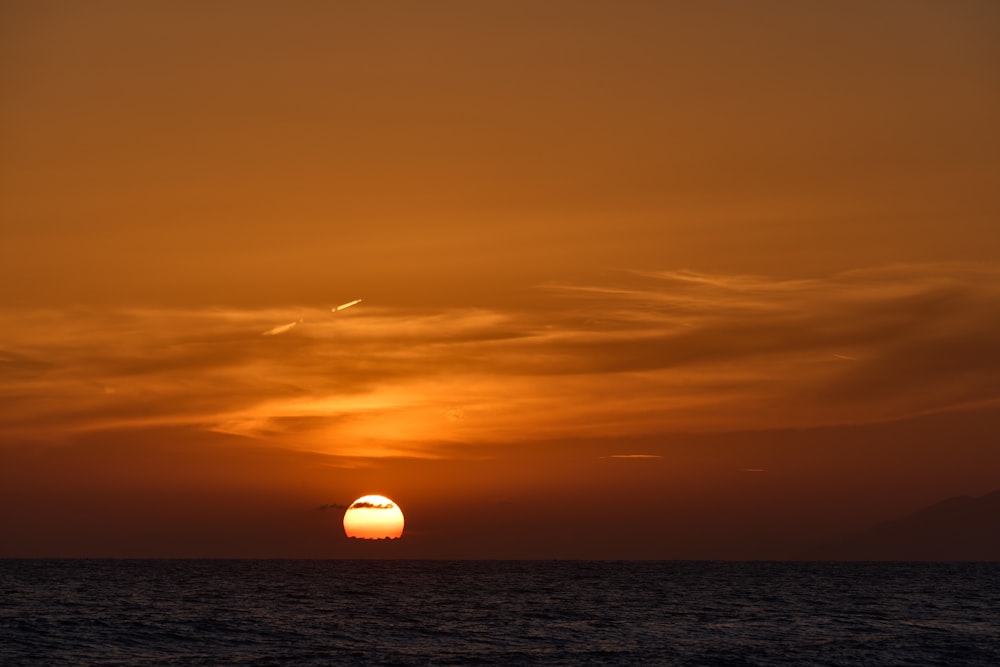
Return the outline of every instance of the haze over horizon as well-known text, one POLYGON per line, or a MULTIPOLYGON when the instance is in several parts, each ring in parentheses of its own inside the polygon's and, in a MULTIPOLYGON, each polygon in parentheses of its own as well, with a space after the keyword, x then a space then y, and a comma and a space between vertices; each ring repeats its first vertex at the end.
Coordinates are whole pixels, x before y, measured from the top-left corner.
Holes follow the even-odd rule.
POLYGON ((493 2, 358 3, 8 1, 0 13, 0 556, 559 558, 783 558, 953 496, 983 496, 1000 488, 1000 131, 1000 5, 986 0, 812 3, 493 2), (343 536, 339 508, 368 493, 390 497, 406 512, 406 532, 390 544, 354 545, 343 536))

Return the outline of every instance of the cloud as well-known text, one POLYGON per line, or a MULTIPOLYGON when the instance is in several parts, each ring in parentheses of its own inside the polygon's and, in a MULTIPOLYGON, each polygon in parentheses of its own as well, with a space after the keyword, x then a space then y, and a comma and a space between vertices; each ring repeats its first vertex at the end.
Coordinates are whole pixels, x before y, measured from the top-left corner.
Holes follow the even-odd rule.
POLYGON ((0 311, 4 340, 0 363, 0 428, 10 437, 51 439, 78 432, 172 426, 218 431, 259 439, 273 445, 347 456, 434 456, 474 445, 585 437, 608 438, 668 433, 802 427, 875 422, 1000 400, 1000 270, 992 266, 943 264, 894 266, 799 280, 675 271, 618 274, 614 283, 542 286, 532 298, 503 307, 415 311, 383 307, 359 309, 348 318, 331 318, 325 308, 203 309, 52 310, 29 313, 0 311), (276 321, 297 322, 310 320, 293 338, 259 335, 276 321), (113 395, 94 390, 95 386, 115 388, 113 395))
POLYGON ((22 354, 0 349, 0 377, 14 379, 30 377, 31 375, 44 371, 50 367, 50 364, 38 359, 34 359, 22 354))
POLYGON ((395 507, 395 504, 390 503, 386 504, 379 504, 368 502, 357 502, 350 505, 346 505, 334 503, 322 505, 315 509, 320 511, 333 510, 364 509, 362 508, 373 509, 391 509, 395 507))
POLYGON ((347 505, 333 503, 331 504, 325 504, 315 508, 320 511, 333 510, 345 510, 350 507, 347 505))
POLYGON ((391 509, 395 508, 395 504, 392 503, 380 504, 368 502, 355 502, 347 509, 391 509))
POLYGON ((647 454, 617 454, 606 456, 600 458, 608 458, 631 459, 658 459, 663 457, 659 455, 647 454))

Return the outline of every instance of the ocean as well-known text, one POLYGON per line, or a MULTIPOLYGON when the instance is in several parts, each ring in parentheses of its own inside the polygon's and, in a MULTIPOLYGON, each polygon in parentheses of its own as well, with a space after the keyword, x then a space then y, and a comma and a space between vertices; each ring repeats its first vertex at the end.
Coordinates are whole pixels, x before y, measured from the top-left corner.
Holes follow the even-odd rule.
POLYGON ((865 563, 602 561, 0 560, 0 665, 541 665, 1000 665, 1000 563, 865 563))

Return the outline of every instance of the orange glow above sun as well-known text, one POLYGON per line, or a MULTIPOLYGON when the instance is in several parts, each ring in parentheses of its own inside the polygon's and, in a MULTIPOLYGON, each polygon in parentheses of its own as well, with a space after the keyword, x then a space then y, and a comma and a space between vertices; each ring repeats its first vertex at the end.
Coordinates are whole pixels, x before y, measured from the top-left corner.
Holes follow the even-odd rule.
POLYGON ((392 500, 380 495, 368 495, 357 499, 346 510, 343 521, 345 533, 349 538, 370 539, 393 539, 401 537, 404 525, 404 516, 400 509, 392 500))

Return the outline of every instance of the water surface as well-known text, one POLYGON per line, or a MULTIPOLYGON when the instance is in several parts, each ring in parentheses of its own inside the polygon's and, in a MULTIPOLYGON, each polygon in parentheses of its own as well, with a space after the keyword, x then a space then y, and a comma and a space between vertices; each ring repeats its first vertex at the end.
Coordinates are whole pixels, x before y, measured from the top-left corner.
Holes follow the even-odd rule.
POLYGON ((408 665, 526 664, 797 665, 1000 665, 1000 563, 823 563, 562 561, 0 560, 0 665, 275 665, 385 664, 408 665))

